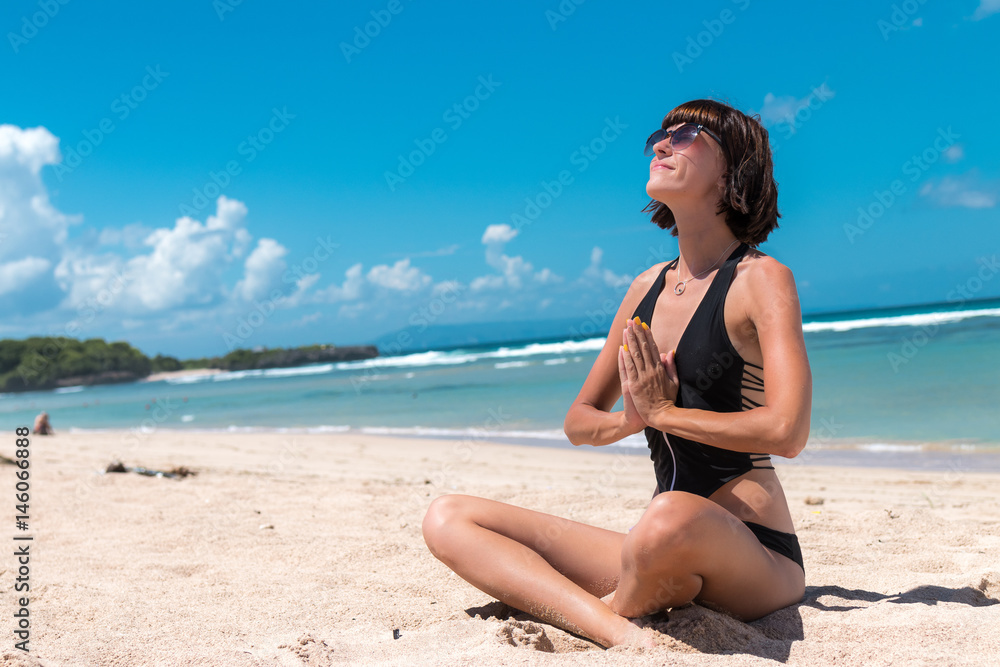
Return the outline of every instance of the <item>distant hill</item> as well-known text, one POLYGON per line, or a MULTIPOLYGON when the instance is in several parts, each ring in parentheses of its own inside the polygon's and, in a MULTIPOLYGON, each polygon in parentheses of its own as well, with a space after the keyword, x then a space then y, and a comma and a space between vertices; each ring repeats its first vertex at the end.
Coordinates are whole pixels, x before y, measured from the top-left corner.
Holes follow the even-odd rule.
POLYGON ((32 337, 22 340, 8 339, 0 340, 0 392, 14 392, 50 389, 69 386, 102 384, 135 381, 156 372, 205 367, 233 370, 259 369, 375 358, 379 353, 375 345, 353 346, 313 345, 294 348, 278 348, 253 350, 237 349, 222 357, 185 360, 159 355, 151 359, 124 341, 108 343, 98 337, 82 341, 67 337, 32 337))

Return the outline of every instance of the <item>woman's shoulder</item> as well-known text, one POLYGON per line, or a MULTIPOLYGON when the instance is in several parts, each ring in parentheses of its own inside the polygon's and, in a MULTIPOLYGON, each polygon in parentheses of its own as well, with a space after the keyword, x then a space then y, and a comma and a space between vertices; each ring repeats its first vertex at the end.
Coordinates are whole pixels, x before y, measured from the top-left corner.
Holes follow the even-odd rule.
POLYGON ((775 258, 755 248, 749 248, 737 264, 735 275, 742 277, 742 281, 748 284, 751 288, 771 286, 786 286, 790 283, 794 288, 794 280, 791 270, 775 258))
POLYGON ((653 265, 643 271, 634 278, 628 292, 640 292, 644 294, 651 288, 656 280, 661 274, 664 268, 671 264, 673 260, 662 262, 653 265))
POLYGON ((742 302, 748 311, 766 312, 778 307, 779 304, 793 305, 798 309, 798 297, 796 284, 791 269, 773 257, 752 247, 745 254, 737 266, 731 289, 737 293, 736 298, 742 302))

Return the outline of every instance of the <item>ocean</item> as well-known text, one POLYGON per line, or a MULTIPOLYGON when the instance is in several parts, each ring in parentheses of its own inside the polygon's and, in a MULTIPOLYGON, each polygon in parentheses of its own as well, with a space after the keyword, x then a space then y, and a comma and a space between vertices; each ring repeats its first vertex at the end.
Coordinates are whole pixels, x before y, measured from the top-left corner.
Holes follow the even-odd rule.
MULTIPOLYGON (((0 395, 0 420, 9 432, 19 425, 30 425, 38 412, 46 410, 56 431, 115 429, 183 429, 203 431, 354 432, 494 440, 571 447, 562 431, 563 420, 604 342, 603 337, 523 342, 429 351, 366 360, 281 369, 233 372, 151 381, 0 395)), ((1000 299, 972 303, 860 311, 806 317, 803 326, 813 378, 811 433, 807 451, 835 449, 908 454, 962 452, 1000 453, 1000 299)), ((641 433, 617 444, 638 454, 647 447, 641 433)))

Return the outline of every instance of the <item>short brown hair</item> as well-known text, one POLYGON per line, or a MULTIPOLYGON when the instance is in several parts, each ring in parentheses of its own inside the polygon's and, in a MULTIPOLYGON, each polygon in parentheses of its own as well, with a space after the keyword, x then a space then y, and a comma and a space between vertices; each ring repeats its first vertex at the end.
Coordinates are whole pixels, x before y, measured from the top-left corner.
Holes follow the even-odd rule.
MULTIPOLYGON (((723 140, 721 147, 727 163, 726 183, 717 213, 726 213, 726 223, 736 238, 754 247, 765 241, 772 230, 778 227, 777 219, 781 217, 777 207, 777 184, 773 177, 773 166, 767 131, 761 124, 759 115, 749 116, 726 104, 714 100, 700 99, 682 104, 670 111, 661 123, 664 130, 676 124, 690 122, 703 125, 717 134, 723 140)), ((651 220, 662 229, 670 229, 673 236, 678 235, 673 214, 665 204, 654 199, 642 211, 652 213, 651 220)))

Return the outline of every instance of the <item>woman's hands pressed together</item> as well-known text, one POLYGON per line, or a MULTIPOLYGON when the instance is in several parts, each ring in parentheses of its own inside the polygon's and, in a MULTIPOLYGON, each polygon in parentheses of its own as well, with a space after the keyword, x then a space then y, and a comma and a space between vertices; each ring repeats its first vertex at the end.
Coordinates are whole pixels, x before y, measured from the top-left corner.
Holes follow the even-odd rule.
POLYGON ((664 355, 659 352, 649 327, 637 317, 627 321, 623 334, 623 344, 619 351, 618 362, 626 424, 636 432, 652 421, 652 417, 664 410, 673 409, 679 384, 673 351, 664 355))

